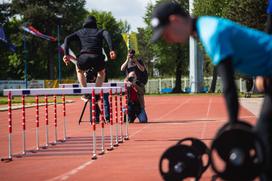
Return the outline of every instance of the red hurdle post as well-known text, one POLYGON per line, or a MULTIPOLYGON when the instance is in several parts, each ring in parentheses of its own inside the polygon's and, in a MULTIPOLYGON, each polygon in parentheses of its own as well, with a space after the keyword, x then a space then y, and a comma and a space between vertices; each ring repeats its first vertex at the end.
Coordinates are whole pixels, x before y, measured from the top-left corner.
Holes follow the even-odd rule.
POLYGON ((119 104, 120 108, 119 106, 120 114, 119 120, 120 118, 119 122, 120 122, 119 126, 120 124, 120 138, 119 142, 122 143, 123 143, 123 133, 122 129, 123 123, 123 119, 122 104, 122 88, 120 88, 119 104))
POLYGON ((65 142, 67 138, 66 133, 66 110, 65 97, 66 96, 62 95, 62 99, 63 109, 63 114, 64 120, 63 124, 64 134, 64 140, 65 142))
POLYGON ((104 97, 103 90, 102 88, 100 92, 101 106, 100 118, 101 126, 101 150, 100 155, 104 154, 105 152, 105 147, 104 132, 104 120, 105 122, 104 115, 104 97))
POLYGON ((12 100, 11 91, 9 91, 8 94, 8 133, 9 131, 8 138, 8 158, 2 158, 1 161, 12 161, 12 106, 11 102, 12 100))
POLYGON ((39 97, 37 96, 35 97, 36 103, 36 150, 39 150, 39 97))
POLYGON ((110 149, 109 147, 108 151, 112 151, 114 149, 113 142, 113 129, 112 131, 113 127, 113 110, 112 108, 113 104, 112 100, 113 102, 112 97, 112 89, 110 89, 109 96, 110 115, 110 149))
POLYGON ((58 143, 57 142, 57 106, 56 95, 53 96, 54 102, 54 123, 55 137, 54 144, 58 143))
POLYGON ((11 145, 12 139, 12 106, 11 102, 12 98, 11 96, 11 92, 9 90, 8 99, 8 110, 9 122, 8 120, 9 124, 9 137, 8 135, 9 139, 9 146, 8 159, 12 160, 12 143, 11 145))
POLYGON ((26 152, 26 137, 25 130, 26 126, 25 117, 25 95, 22 95, 22 99, 21 97, 22 101, 22 129, 23 129, 22 133, 23 145, 23 149, 22 154, 25 154, 26 152))
POLYGON ((48 127, 49 123, 48 116, 48 97, 49 96, 45 95, 45 115, 46 129, 46 142, 45 146, 48 147, 49 145, 49 138, 48 127))
POLYGON ((129 140, 128 127, 128 123, 129 125, 128 120, 128 97, 127 84, 125 84, 125 113, 124 113, 126 118, 125 122, 126 120, 126 131, 125 140, 129 140))
POLYGON ((92 120, 93 136, 93 154, 92 159, 97 159, 96 152, 96 132, 95 134, 96 130, 96 125, 95 120, 96 118, 95 113, 96 115, 95 106, 96 108, 95 104, 96 100, 95 102, 95 91, 96 90, 92 89, 92 120))
POLYGON ((115 124, 116 130, 116 137, 114 146, 118 146, 119 145, 118 138, 119 140, 118 135, 119 131, 118 130, 118 96, 117 92, 118 92, 116 87, 115 92, 115 116, 116 126, 115 124))

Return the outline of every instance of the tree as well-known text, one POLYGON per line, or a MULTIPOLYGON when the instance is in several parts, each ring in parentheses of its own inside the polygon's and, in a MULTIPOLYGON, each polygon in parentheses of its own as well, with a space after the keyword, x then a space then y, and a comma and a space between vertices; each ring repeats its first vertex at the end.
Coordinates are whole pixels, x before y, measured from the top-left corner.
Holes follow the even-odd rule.
POLYGON ((138 32, 137 36, 139 51, 140 52, 140 56, 144 62, 150 76, 153 76, 153 61, 152 63, 153 57, 153 53, 151 44, 149 42, 149 38, 147 30, 144 28, 138 28, 138 32))
MULTIPOLYGON (((194 14, 197 16, 209 15, 214 16, 219 16, 223 17, 228 18, 244 25, 261 30, 263 31, 266 19, 265 10, 267 3, 266 1, 245 0, 243 1, 237 0, 195 0, 194 7, 194 14)), ((214 67, 213 72, 213 78, 212 83, 210 88, 210 92, 214 92, 216 83, 217 75, 216 69, 214 67)), ((211 64, 211 60, 207 59, 206 64, 211 64)), ((209 68, 206 73, 210 74, 209 68)), ((210 67, 209 65, 205 65, 205 67, 210 67)))
MULTIPOLYGON (((176 82, 175 87, 172 92, 182 92, 181 85, 181 76, 187 74, 188 74, 188 68, 187 70, 189 60, 188 57, 189 57, 188 53, 188 45, 184 46, 178 45, 180 44, 174 45, 170 45, 165 42, 160 40, 155 44, 151 44, 150 50, 151 48, 154 55, 152 56, 156 58, 156 62, 155 67, 157 67, 160 71, 160 73, 163 77, 164 75, 171 76, 175 75, 176 77, 176 82)), ((150 41, 152 33, 152 28, 150 23, 151 19, 151 14, 153 10, 154 6, 153 4, 148 4, 144 18, 145 22, 147 25, 146 31, 145 29, 147 43, 150 41)), ((184 0, 178 0, 178 4, 179 3, 188 10, 188 1, 184 0)), ((155 3, 157 4, 162 2, 166 0, 160 0, 155 3)))
MULTIPOLYGON (((56 14, 61 14, 63 15, 61 31, 61 35, 67 35, 68 33, 77 29, 82 26, 82 22, 87 13, 84 8, 85 0, 79 0, 75 1, 71 0, 50 0, 46 1, 24 0, 13 0, 11 6, 16 16, 21 18, 21 23, 26 23, 31 24, 40 31, 45 34, 57 37, 57 26, 58 22, 56 14)), ((57 64, 57 54, 58 48, 56 43, 49 42, 27 34, 28 61, 29 65, 29 78, 52 79, 56 78, 57 64)), ((71 67, 62 70, 64 74, 64 76, 71 72, 71 67)), ((16 38, 22 40, 22 31, 18 31, 21 32, 16 35, 16 38)), ((64 36, 61 37, 61 42, 63 42, 64 36)), ((22 62, 21 56, 18 61, 22 62)), ((18 53, 22 52, 20 48, 18 53)))

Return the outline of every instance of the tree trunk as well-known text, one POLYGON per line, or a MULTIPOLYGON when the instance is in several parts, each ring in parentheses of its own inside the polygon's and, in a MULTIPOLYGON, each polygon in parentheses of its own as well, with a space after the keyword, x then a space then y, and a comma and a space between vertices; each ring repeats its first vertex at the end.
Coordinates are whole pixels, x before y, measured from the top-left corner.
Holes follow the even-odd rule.
POLYGON ((210 93, 215 93, 216 86, 217 80, 217 72, 215 67, 214 66, 213 72, 213 76, 210 89, 209 92, 210 93))
POLYGON ((180 54, 177 59, 176 72, 176 80, 174 90, 173 88, 172 93, 180 93, 184 92, 182 90, 181 83, 182 67, 182 50, 180 50, 180 54))

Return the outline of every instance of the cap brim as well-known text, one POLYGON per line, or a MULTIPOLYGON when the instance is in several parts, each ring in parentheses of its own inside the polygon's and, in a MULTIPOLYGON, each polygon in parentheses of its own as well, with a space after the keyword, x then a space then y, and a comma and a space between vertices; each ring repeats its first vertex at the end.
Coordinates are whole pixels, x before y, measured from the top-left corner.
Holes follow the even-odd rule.
POLYGON ((161 36, 163 32, 164 28, 165 27, 159 27, 161 28, 157 28, 155 29, 151 38, 151 42, 153 43, 157 41, 157 39, 158 41, 161 36))

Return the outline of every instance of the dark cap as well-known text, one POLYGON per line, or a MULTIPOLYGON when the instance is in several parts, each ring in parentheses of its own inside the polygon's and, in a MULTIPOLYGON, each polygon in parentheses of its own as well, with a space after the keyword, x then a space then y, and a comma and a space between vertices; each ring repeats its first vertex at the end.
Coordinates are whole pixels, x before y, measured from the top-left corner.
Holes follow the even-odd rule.
POLYGON ((86 28, 97 28, 96 18, 93 16, 88 16, 83 24, 83 27, 86 28))
POLYGON ((151 40, 151 42, 153 42, 157 41, 160 37, 162 33, 165 26, 168 25, 169 21, 169 16, 175 14, 176 14, 180 15, 184 17, 188 17, 189 16, 188 14, 178 3, 174 2, 164 2, 166 3, 162 3, 155 7, 152 14, 151 25, 153 29, 153 34, 151 40))

